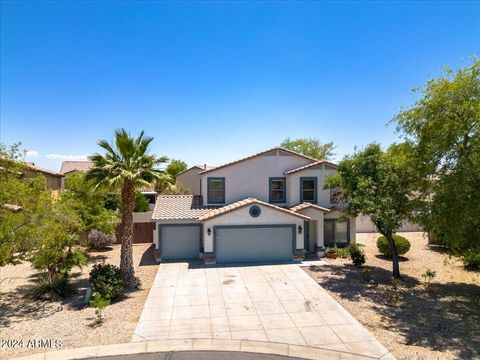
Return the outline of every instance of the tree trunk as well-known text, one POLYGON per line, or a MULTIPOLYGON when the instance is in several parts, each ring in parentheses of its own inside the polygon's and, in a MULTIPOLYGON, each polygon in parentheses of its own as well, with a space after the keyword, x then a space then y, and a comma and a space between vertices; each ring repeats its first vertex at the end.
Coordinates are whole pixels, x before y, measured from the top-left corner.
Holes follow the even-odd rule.
POLYGON ((389 232, 390 233, 388 233, 384 235, 387 239, 391 249, 392 257, 393 270, 393 274, 392 274, 394 278, 399 278, 401 277, 399 267, 399 259, 397 250, 396 245, 394 241, 393 234, 389 232))
POLYGON ((133 184, 126 182, 122 188, 122 195, 121 193, 122 200, 121 223, 121 255, 120 268, 124 276, 126 287, 137 287, 137 281, 134 270, 133 261, 133 251, 132 247, 133 237, 133 214, 135 203, 135 190, 133 184))

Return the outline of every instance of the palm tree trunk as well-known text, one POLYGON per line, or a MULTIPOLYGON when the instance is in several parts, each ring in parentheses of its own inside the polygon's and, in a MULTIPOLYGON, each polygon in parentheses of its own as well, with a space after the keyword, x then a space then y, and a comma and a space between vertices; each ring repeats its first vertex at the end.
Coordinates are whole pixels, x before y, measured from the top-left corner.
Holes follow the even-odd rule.
POLYGON ((132 247, 133 237, 133 214, 135 203, 135 189, 133 184, 126 182, 122 188, 121 194, 122 198, 121 229, 121 255, 120 268, 124 276, 126 287, 133 287, 138 286, 133 264, 133 251, 132 247))
POLYGON ((399 278, 401 277, 399 267, 399 258, 398 253, 395 242, 393 236, 394 235, 390 232, 384 235, 387 239, 391 249, 393 268, 393 274, 392 274, 394 278, 399 278))

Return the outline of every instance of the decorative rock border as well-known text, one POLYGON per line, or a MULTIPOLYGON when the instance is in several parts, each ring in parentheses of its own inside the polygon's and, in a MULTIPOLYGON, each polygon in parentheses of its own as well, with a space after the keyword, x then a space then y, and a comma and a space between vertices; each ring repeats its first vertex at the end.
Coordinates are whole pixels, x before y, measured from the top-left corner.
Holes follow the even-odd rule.
POLYGON ((371 360, 375 359, 384 360, 395 360, 395 357, 390 353, 385 354, 380 358, 358 355, 351 353, 327 349, 278 343, 256 341, 238 340, 206 339, 182 339, 178 340, 164 340, 93 346, 33 354, 13 359, 16 360, 68 360, 103 357, 104 356, 127 355, 147 353, 178 351, 225 351, 258 353, 288 356, 306 359, 347 360, 371 360))

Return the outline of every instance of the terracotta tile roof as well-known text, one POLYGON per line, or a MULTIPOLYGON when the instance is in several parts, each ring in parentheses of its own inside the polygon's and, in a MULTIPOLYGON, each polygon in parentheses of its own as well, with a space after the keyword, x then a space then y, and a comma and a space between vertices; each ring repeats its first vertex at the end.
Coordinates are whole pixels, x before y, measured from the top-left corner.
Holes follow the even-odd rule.
POLYGON ((262 152, 243 158, 229 163, 227 163, 212 169, 201 171, 200 174, 202 174, 215 170, 236 164, 256 157, 261 156, 268 153, 272 151, 279 150, 289 153, 293 155, 299 156, 306 159, 315 162, 319 160, 304 155, 285 148, 278 146, 262 152))
POLYGON ((90 169, 93 165, 93 162, 89 161, 63 161, 61 166, 60 173, 65 174, 66 174, 73 171, 86 171, 90 169))
POLYGON ((200 216, 216 208, 212 206, 202 206, 202 197, 197 195, 159 195, 157 199, 152 215, 152 220, 184 220, 188 219, 195 220, 200 216))
POLYGON ((307 202, 304 202, 292 207, 290 207, 291 212, 292 211, 295 212, 305 209, 309 208, 313 208, 324 212, 330 212, 331 210, 327 208, 323 207, 307 202))
POLYGON ((32 163, 28 162, 30 163, 25 163, 26 167, 34 171, 39 172, 53 176, 59 177, 63 177, 65 175, 54 171, 36 166, 34 163, 32 163))
POLYGON ((291 210, 276 206, 259 200, 255 198, 248 198, 225 206, 212 210, 199 217, 199 221, 204 221, 224 214, 251 204, 258 204, 275 209, 276 210, 280 211, 299 217, 303 218, 310 221, 310 217, 291 211, 291 210))
POLYGON ((314 162, 297 168, 284 172, 285 175, 287 175, 301 171, 308 169, 315 166, 323 164, 327 164, 336 168, 338 165, 332 162, 325 160, 319 160, 314 162))

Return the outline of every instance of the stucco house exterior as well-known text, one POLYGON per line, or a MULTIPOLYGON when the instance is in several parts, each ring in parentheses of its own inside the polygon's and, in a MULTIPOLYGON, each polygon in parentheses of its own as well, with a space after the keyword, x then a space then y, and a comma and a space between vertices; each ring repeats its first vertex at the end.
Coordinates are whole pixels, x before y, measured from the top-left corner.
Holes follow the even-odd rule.
POLYGON ((46 178, 46 189, 54 191, 61 191, 64 187, 64 175, 51 170, 39 167, 33 163, 29 162, 25 164, 25 168, 22 173, 22 177, 26 179, 33 178, 40 174, 46 178))
POLYGON ((176 181, 180 186, 182 188, 188 190, 191 194, 200 195, 200 178, 199 173, 205 170, 213 169, 213 167, 205 164, 203 166, 197 165, 191 167, 179 173, 176 177, 176 181))
POLYGON ((159 195, 152 216, 152 221, 156 223, 154 234, 154 240, 157 256, 160 260, 193 259, 203 258, 206 263, 267 262, 274 261, 289 261, 306 253, 315 253, 317 249, 336 244, 342 246, 355 241, 355 218, 340 221, 340 204, 335 203, 329 191, 322 188, 325 178, 336 173, 336 164, 325 160, 317 160, 281 147, 277 147, 215 168, 201 169, 197 167, 191 172, 192 184, 197 183, 198 187, 192 186, 192 195, 159 195))

